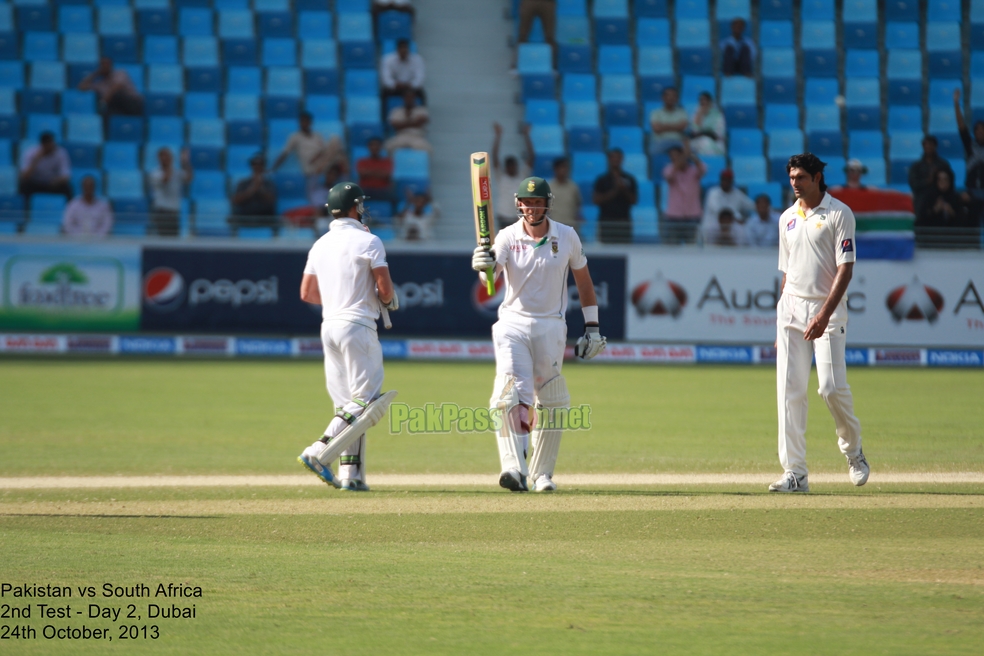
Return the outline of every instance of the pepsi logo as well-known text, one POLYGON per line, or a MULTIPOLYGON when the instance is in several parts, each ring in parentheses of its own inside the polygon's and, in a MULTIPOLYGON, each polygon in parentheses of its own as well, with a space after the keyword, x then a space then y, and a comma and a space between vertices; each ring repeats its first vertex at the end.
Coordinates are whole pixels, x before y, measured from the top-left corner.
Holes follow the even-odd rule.
POLYGON ((640 316, 655 315, 669 315, 675 318, 679 316, 687 301, 687 294, 684 288, 672 281, 667 280, 659 272, 650 280, 642 282, 633 289, 631 300, 640 316))
POLYGON ((149 309, 159 312, 170 312, 180 306, 184 299, 185 283, 180 273, 168 267, 158 267, 148 272, 145 276, 143 286, 144 305, 149 309))
POLYGON ((937 320, 944 306, 944 299, 940 292, 934 288, 921 283, 915 276, 910 284, 895 288, 889 294, 886 300, 886 305, 891 313, 893 320, 899 322, 905 320, 916 321, 925 320, 932 324, 937 320))
POLYGON ((504 290, 505 284, 503 275, 496 280, 495 287, 495 294, 490 297, 485 284, 478 281, 474 284, 472 291, 472 301, 474 306, 478 312, 486 316, 495 317, 500 306, 504 298, 504 290))

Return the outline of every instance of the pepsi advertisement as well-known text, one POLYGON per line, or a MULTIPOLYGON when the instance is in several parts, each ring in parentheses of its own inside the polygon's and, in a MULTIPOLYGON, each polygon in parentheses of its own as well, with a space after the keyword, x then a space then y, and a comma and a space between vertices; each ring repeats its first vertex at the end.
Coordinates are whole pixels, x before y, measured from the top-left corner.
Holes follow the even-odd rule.
MULTIPOLYGON (((298 296, 307 252, 249 251, 145 248, 143 256, 142 312, 141 327, 144 331, 300 335, 318 335, 321 320, 320 307, 303 303, 298 296)), ((501 277, 491 298, 470 267, 470 255, 394 253, 386 257, 400 301, 400 309, 391 313, 393 329, 385 332, 380 326, 381 337, 434 337, 489 338, 505 291, 501 277)), ((591 257, 589 265, 598 298, 599 316, 603 333, 611 340, 624 339, 626 268, 624 257, 591 257)), ((583 319, 572 275, 568 277, 568 334, 572 339, 583 333, 583 319)))

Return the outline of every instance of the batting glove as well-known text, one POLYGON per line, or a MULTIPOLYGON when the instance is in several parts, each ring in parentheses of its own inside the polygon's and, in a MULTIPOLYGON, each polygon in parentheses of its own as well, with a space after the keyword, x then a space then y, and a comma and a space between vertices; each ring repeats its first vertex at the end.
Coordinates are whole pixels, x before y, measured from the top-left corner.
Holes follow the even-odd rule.
POLYGON ((585 325, 585 333, 577 342, 574 350, 577 357, 587 360, 594 357, 606 347, 607 341, 605 337, 600 335, 600 330, 598 325, 585 325))
POLYGON ((484 249, 486 248, 480 246, 474 250, 472 260, 472 268, 477 272, 481 272, 486 271, 490 268, 494 267, 495 263, 494 251, 484 249))
POLYGON ((392 297, 390 301, 383 306, 389 311, 395 311, 399 309, 399 300, 397 292, 395 288, 394 288, 392 297))

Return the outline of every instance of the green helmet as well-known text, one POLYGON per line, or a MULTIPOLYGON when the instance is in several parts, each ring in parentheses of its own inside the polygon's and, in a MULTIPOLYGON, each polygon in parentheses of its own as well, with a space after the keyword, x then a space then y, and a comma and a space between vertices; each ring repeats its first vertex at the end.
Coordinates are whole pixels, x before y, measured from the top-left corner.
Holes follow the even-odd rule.
POLYGON ((360 219, 364 212, 363 203, 365 196, 361 187, 353 182, 340 182, 332 187, 329 192, 326 205, 331 215, 337 218, 346 217, 353 206, 357 207, 360 219))
POLYGON ((516 194, 515 193, 517 217, 523 221, 524 215, 519 206, 519 200, 526 198, 541 198, 545 200, 545 206, 546 210, 539 221, 530 225, 539 225, 545 219, 550 208, 553 197, 549 184, 543 178, 534 176, 524 179, 520 184, 516 194))

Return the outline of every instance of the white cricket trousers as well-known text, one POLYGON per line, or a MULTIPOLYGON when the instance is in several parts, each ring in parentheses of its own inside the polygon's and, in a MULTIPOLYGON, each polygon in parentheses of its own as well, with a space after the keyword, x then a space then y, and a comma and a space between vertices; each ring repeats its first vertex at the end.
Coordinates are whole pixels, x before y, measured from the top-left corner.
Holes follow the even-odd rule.
POLYGON ((805 299, 785 294, 780 299, 777 310, 777 363, 778 443, 779 458, 784 470, 800 475, 807 475, 805 434, 807 425, 808 405, 807 391, 813 355, 815 354, 819 383, 819 393, 834 418, 839 447, 842 453, 849 456, 856 456, 861 451, 861 436, 860 421, 854 416, 852 395, 847 381, 845 356, 847 315, 846 304, 842 301, 832 316, 825 333, 814 341, 806 341, 803 336, 809 321, 820 311, 823 301, 805 299))
POLYGON ((497 398, 508 375, 516 378, 516 385, 521 403, 533 406, 535 392, 546 382, 561 374, 567 336, 566 320, 558 318, 532 318, 510 315, 499 319, 492 328, 496 365, 496 380, 493 398, 497 398))
MULTIPOLYGON (((347 321, 325 321, 322 325, 322 336, 325 372, 327 389, 337 412, 341 409, 356 416, 360 415, 365 405, 380 395, 384 376, 382 352, 375 329, 347 321)), ((338 477, 364 480, 365 434, 341 454, 338 477)), ((342 419, 333 419, 325 433, 329 438, 337 435, 346 425, 342 419)))

